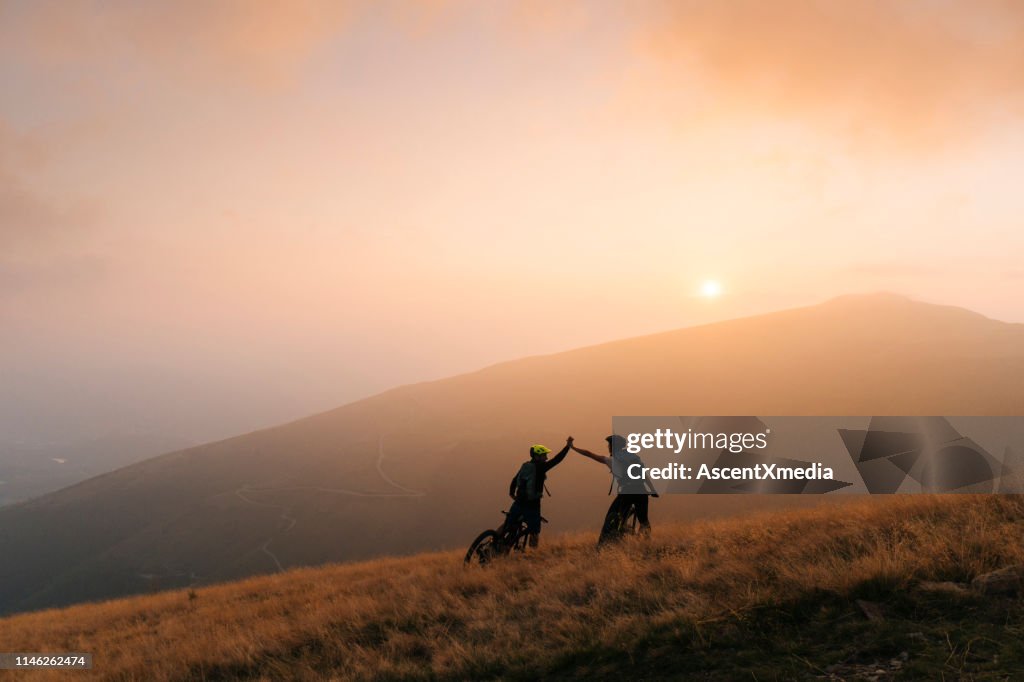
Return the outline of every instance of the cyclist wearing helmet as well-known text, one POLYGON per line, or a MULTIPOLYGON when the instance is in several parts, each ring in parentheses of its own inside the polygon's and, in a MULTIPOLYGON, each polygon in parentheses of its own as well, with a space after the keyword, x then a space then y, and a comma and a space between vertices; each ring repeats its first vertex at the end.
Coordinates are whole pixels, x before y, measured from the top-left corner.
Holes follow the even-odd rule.
POLYGON ((520 518, 527 524, 529 545, 535 549, 538 545, 539 535, 541 528, 541 502, 545 489, 544 485, 548 471, 559 464, 566 456, 573 443, 573 438, 569 436, 562 450, 549 461, 547 456, 552 450, 542 445, 533 445, 530 449, 530 461, 524 463, 510 484, 509 495, 514 501, 509 511, 506 523, 497 531, 501 537, 507 524, 517 522, 520 518))
POLYGON ((635 505, 637 519, 641 532, 646 535, 650 533, 650 524, 648 516, 649 498, 659 496, 647 478, 636 480, 627 475, 628 467, 633 464, 643 464, 638 456, 627 451, 625 438, 619 435, 611 435, 605 439, 608 444, 609 456, 604 456, 573 446, 573 450, 609 467, 613 476, 613 481, 618 483, 618 493, 607 511, 601 533, 601 540, 604 541, 617 533, 622 520, 631 505, 635 505))

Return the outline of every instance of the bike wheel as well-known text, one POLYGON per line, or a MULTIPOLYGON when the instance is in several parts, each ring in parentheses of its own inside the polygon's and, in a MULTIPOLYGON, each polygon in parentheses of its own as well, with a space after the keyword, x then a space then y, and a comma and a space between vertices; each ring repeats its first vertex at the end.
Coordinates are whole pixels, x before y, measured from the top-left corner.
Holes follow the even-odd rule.
POLYGON ((638 526, 637 512, 635 504, 631 504, 628 508, 624 516, 620 525, 620 534, 627 534, 632 535, 637 533, 637 524, 638 526))
POLYGON ((635 504, 630 503, 623 511, 617 513, 611 512, 607 515, 597 543, 599 548, 603 545, 621 540, 624 536, 636 533, 638 523, 635 504))
POLYGON ((518 534, 510 545, 513 551, 526 552, 529 536, 528 530, 524 526, 519 529, 518 534))
POLYGON ((614 542, 621 538, 622 530, 622 522, 623 516, 620 514, 609 514, 605 520, 600 533, 597 544, 598 548, 610 543, 614 542))
POLYGON ((470 546, 463 563, 470 564, 476 562, 482 565, 486 564, 495 556, 498 544, 498 538, 497 533, 493 530, 486 530, 477 537, 470 546))

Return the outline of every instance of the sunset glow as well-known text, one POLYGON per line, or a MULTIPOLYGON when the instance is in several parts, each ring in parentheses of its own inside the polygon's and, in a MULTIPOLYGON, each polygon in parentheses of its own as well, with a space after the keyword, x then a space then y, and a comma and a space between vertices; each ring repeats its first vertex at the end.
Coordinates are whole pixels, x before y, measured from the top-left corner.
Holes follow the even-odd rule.
POLYGON ((0 7, 0 307, 12 415, 0 425, 13 433, 36 421, 31 410, 63 410, 84 425, 103 423, 106 405, 143 411, 140 401, 196 388, 182 377, 202 377, 208 401, 171 399, 166 408, 209 438, 326 407, 409 381, 435 378, 502 360, 822 301, 846 293, 888 291, 972 309, 999 319, 1024 322, 1020 177, 1024 171, 1021 63, 1024 6, 1013 3, 821 3, 810 13, 803 2, 756 3, 334 2, 299 0, 287 3, 136 3, 126 12, 106 3, 9 2, 0 7), (104 396, 60 408, 38 386, 80 386, 63 393, 104 396), (693 269, 706 267, 727 287, 692 280, 693 269))
POLYGON ((95 679, 862 679, 1020 679, 1024 568, 1024 216, 1024 0, 131 0, 0 0, 0 549, 0 649, 0 669, 91 669, 95 679))
POLYGON ((714 298, 719 296, 722 292, 721 284, 717 281, 713 280, 706 280, 701 284, 700 295, 706 298, 714 298))

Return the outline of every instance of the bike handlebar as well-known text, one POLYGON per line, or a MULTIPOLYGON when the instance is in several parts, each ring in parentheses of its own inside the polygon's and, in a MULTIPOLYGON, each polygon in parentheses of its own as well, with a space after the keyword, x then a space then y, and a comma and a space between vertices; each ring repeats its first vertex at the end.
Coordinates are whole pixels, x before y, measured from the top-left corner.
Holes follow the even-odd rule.
MULTIPOLYGON (((542 523, 549 523, 549 522, 545 517, 541 516, 540 518, 542 523)), ((502 510, 502 514, 508 517, 509 513, 509 512, 502 510)))

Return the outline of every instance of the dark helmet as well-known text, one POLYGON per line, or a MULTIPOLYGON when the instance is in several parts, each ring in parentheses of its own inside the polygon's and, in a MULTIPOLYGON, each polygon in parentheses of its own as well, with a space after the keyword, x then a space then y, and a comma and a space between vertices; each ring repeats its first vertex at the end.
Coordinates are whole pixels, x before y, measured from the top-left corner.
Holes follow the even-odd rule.
POLYGON ((614 434, 609 436, 605 439, 609 444, 610 449, 612 453, 623 451, 626 449, 627 442, 624 436, 614 434))

